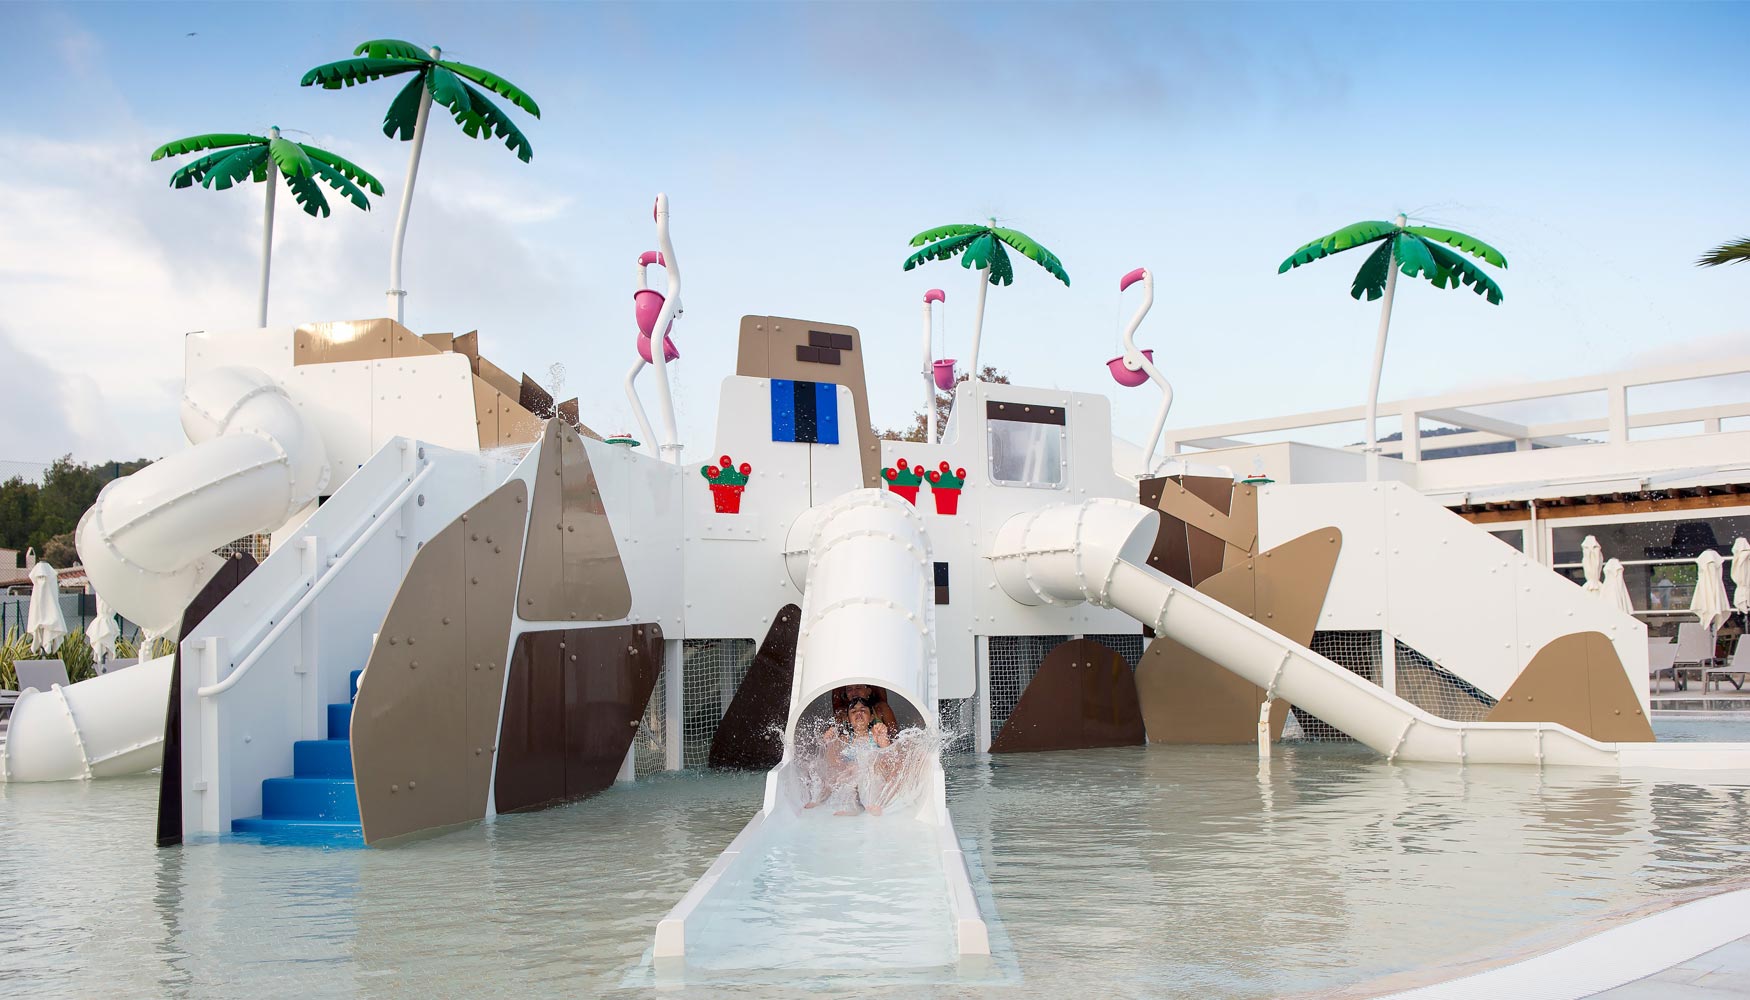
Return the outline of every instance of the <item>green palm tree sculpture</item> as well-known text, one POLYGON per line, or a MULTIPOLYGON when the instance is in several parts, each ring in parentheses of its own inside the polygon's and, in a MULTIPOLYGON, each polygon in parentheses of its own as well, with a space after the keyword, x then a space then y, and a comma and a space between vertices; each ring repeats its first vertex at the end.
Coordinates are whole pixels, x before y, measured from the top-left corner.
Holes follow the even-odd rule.
POLYGON ((1729 263, 1741 263, 1750 261, 1750 238, 1746 238, 1721 245, 1703 256, 1696 261, 1697 266, 1716 266, 1729 263))
POLYGON ((218 133, 193 136, 162 145, 152 152, 151 161, 207 150, 217 150, 179 167, 170 177, 170 186, 180 189, 195 185, 222 190, 248 179, 266 185, 262 257, 258 306, 258 325, 266 326, 272 235, 275 208, 276 178, 281 176, 306 214, 320 218, 332 214, 320 183, 325 183, 365 212, 371 206, 360 184, 379 197, 385 192, 377 178, 342 157, 322 149, 283 138, 276 126, 265 135, 218 133))
POLYGON ((988 226, 960 224, 942 226, 922 232, 912 238, 909 245, 924 248, 905 259, 903 269, 908 271, 923 263, 960 256, 962 267, 979 269, 979 293, 975 312, 973 337, 969 371, 978 379, 980 341, 988 285, 1012 285, 1014 275, 1005 244, 1032 260, 1068 286, 1071 280, 1057 257, 1027 235, 1016 230, 997 227, 993 217, 988 226))
MULTIPOLYGON (((1451 250, 1449 246, 1506 269, 1506 258, 1491 246, 1466 234, 1444 229, 1407 225, 1407 218, 1400 213, 1393 222, 1371 221, 1356 223, 1303 245, 1280 265, 1279 273, 1352 248, 1377 242, 1381 245, 1366 258, 1352 282, 1351 295, 1355 300, 1384 298, 1374 354, 1366 413, 1366 466, 1369 481, 1377 481, 1379 469, 1376 421, 1379 389, 1397 274, 1400 270, 1410 277, 1424 277, 1438 288, 1456 288, 1465 285, 1494 305, 1503 301, 1501 289, 1485 271, 1451 250)), ((1406 426, 1403 431, 1406 441, 1419 430, 1406 426)))
POLYGON ((401 263, 409 211, 432 102, 445 106, 468 137, 486 139, 497 137, 525 163, 532 159, 532 146, 508 115, 472 83, 494 92, 539 119, 539 105, 527 94, 498 75, 480 68, 442 59, 439 46, 425 50, 405 41, 382 39, 363 42, 355 49, 354 58, 315 67, 302 77, 301 86, 319 85, 330 90, 392 76, 413 74, 384 114, 384 135, 412 142, 406 183, 402 195, 391 253, 389 303, 397 322, 403 321, 405 292, 401 288, 401 263))

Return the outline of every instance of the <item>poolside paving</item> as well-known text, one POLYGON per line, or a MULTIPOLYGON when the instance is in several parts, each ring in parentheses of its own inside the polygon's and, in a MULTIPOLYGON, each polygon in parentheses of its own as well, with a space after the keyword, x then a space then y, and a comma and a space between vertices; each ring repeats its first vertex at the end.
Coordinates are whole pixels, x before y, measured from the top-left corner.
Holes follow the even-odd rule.
POLYGON ((1737 940, 1640 980, 1592 995, 1599 1000, 1719 1000, 1750 997, 1750 936, 1737 940))

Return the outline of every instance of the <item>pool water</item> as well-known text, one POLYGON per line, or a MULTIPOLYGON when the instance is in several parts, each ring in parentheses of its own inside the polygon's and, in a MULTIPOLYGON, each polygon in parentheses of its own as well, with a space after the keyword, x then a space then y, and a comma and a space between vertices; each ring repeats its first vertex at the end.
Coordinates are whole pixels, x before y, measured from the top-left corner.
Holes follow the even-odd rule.
MULTIPOLYGON (((1353 744, 1285 744, 1264 768, 1251 747, 1162 747, 949 759, 949 801, 960 837, 969 844, 1017 970, 995 986, 946 981, 901 987, 908 997, 1097 996, 1243 998, 1359 990, 1384 976, 1509 952, 1649 902, 1750 877, 1750 773, 1651 781, 1580 769, 1395 765, 1353 744)), ((157 777, 52 785, 0 786, 0 853, 12 875, 0 892, 0 994, 55 996, 423 995, 428 996, 655 995, 639 976, 655 925, 759 808, 761 775, 689 773, 657 776, 561 809, 508 817, 383 851, 267 847, 239 839, 159 851, 152 846, 157 777)), ((786 880, 832 878, 820 851, 897 864, 883 900, 868 900, 870 943, 846 934, 844 952, 923 947, 914 934, 935 920, 927 903, 906 896, 905 834, 869 841, 856 818, 825 817, 805 834, 827 839, 761 873, 747 891, 768 904, 766 926, 718 926, 710 982, 663 991, 662 996, 833 996, 865 991, 831 976, 832 955, 804 954, 783 925, 786 880), (737 984, 735 964, 782 951, 793 973, 822 972, 812 985, 737 984)), ((1750 720, 1658 725, 1667 737, 1750 739, 1750 720)))

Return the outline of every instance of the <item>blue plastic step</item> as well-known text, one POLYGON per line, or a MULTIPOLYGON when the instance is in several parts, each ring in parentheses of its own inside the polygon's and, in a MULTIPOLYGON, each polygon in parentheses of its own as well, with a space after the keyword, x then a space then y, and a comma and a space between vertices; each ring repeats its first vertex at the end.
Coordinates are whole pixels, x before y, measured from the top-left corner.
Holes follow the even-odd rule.
POLYGON ((350 671, 350 699, 356 701, 359 683, 363 670, 350 671))
POLYGON ((352 778, 353 774, 349 740, 302 740, 294 743, 294 778, 352 778))
POLYGON ((272 819, 342 821, 357 824, 360 819, 355 783, 352 779, 283 777, 263 780, 263 818, 272 819))
POLYGON ((352 712, 352 703, 333 703, 327 706, 327 714, 328 736, 329 740, 340 741, 348 740, 350 736, 350 720, 352 712))
POLYGON ((259 836, 264 843, 304 846, 363 846, 362 830, 357 822, 256 817, 234 819, 232 827, 234 833, 259 836))

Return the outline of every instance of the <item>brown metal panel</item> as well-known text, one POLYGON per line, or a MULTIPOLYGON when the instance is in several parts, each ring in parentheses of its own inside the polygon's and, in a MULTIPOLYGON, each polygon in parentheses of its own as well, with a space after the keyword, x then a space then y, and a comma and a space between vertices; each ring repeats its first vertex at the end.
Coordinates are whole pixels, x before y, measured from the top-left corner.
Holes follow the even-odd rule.
POLYGON ((1044 424, 1062 426, 1066 424, 1065 408, 1003 401, 987 400, 987 419, 1044 424))
MULTIPOLYGON (((1148 561, 1150 568, 1182 582, 1195 584, 1191 571, 1186 528, 1183 521, 1163 512, 1160 516, 1156 536, 1148 561)), ((1174 483, 1165 477, 1145 480, 1139 484, 1139 499, 1143 506, 1158 509, 1158 504, 1164 487, 1174 483)))
POLYGON ((395 330, 406 331, 387 317, 367 320, 340 321, 306 324, 297 328, 294 334, 294 364, 337 363, 386 359, 393 356, 392 341, 395 330))
MULTIPOLYGON (((741 323, 736 374, 751 377, 827 382, 845 386, 854 397, 856 440, 865 488, 881 487, 879 443, 873 435, 859 334, 853 327, 768 316, 743 316, 741 323), (809 348, 811 334, 826 333, 843 346, 836 364, 798 358, 797 347, 809 348)), ((849 446, 845 419, 840 416, 841 439, 849 446)))
POLYGON ((479 357, 477 375, 483 378, 496 389, 513 401, 518 398, 522 387, 518 381, 487 359, 479 357))
MULTIPOLYGON (((1163 636, 1152 641, 1137 669, 1136 684, 1151 743, 1255 743, 1257 716, 1266 691, 1163 636)), ((1340 549, 1341 535, 1334 527, 1308 533, 1229 568, 1199 584, 1197 590, 1303 645, 1311 641, 1340 549)), ((1289 706, 1280 699, 1272 706, 1271 737, 1278 740, 1289 706)))
POLYGON ((1258 487, 1236 482, 1232 487, 1226 532, 1222 536, 1227 545, 1224 557, 1224 568, 1235 565, 1256 551, 1258 535, 1258 487))
POLYGON ((499 412, 499 445, 530 443, 540 438, 546 420, 525 410, 508 397, 501 397, 498 404, 499 412))
POLYGON ((550 414, 554 412, 554 397, 529 375, 525 372, 522 376, 518 403, 523 409, 535 414, 550 414))
MULTIPOLYGON (((163 847, 181 844, 183 840, 181 733, 181 663, 179 642, 174 653, 168 699, 157 817, 156 846, 163 847)), ((202 620, 240 585, 257 567, 256 561, 248 555, 238 554, 226 560, 212 578, 208 580, 184 610, 177 636, 190 636, 202 620)))
MULTIPOLYGON (((717 727, 708 758, 709 767, 723 769, 768 770, 780 762, 783 748, 781 733, 788 716, 795 656, 800 624, 800 608, 790 603, 778 611, 746 674, 717 727)), ((937 588, 939 594, 947 588, 937 588)))
POLYGON ((580 422, 579 399, 574 397, 568 400, 558 403, 555 408, 557 414, 567 423, 575 427, 579 426, 580 422))
POLYGON ((527 487, 519 479, 504 484, 426 542, 417 553, 386 616, 362 679, 352 715, 351 748, 365 842, 373 843, 484 817, 491 778, 489 733, 496 727, 496 680, 474 677, 475 664, 496 679, 506 644, 515 594, 504 566, 515 566, 526 519, 527 487), (481 653, 497 649, 490 662, 481 653))
POLYGON ((1487 721, 1554 722, 1601 741, 1653 741, 1653 732, 1609 639, 1597 631, 1563 635, 1547 643, 1535 655, 1487 717, 1487 721))
POLYGON ((479 375, 478 331, 476 330, 452 338, 451 349, 456 353, 464 355, 470 359, 471 368, 475 375, 479 375))
POLYGON ((1592 723, 1587 735, 1604 742, 1650 742, 1656 739, 1634 689, 1609 638, 1599 632, 1589 632, 1585 634, 1589 676, 1589 688, 1592 723))
POLYGON ((597 483, 579 434, 557 420, 548 422, 541 441, 532 506, 529 553, 522 570, 517 609, 525 619, 541 621, 606 621, 622 618, 630 612, 632 595, 597 483))
POLYGON ((662 660, 662 632, 654 623, 525 633, 517 638, 512 656, 494 799, 500 813, 536 809, 587 796, 611 786, 635 737, 640 720, 655 684, 662 660))
POLYGON ((389 338, 390 356, 396 358, 430 356, 442 353, 440 349, 399 324, 389 321, 389 338))
POLYGON ((1146 740, 1133 672, 1117 652, 1093 640, 1082 639, 1060 643, 1045 658, 991 746, 990 753, 1004 753, 1140 745, 1146 740))
POLYGON ((473 395, 476 414, 478 444, 483 449, 495 447, 499 444, 499 420, 498 411, 501 394, 477 375, 472 378, 473 395))
POLYGON ((422 339, 442 353, 452 352, 454 338, 452 333, 444 333, 431 333, 420 335, 422 339))

